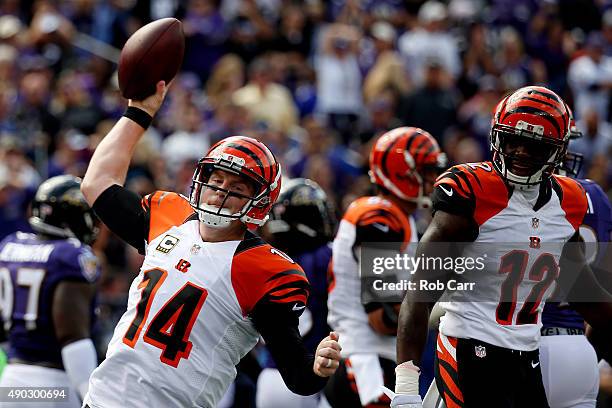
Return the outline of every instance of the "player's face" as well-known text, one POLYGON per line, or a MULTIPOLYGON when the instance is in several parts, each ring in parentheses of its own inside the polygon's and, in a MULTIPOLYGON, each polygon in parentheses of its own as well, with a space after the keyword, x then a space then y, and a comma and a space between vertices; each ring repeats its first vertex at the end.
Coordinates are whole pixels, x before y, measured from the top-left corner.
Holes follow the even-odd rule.
POLYGON ((239 212, 248 203, 248 198, 254 195, 254 187, 244 177, 221 170, 214 170, 207 183, 214 188, 207 188, 203 190, 201 202, 205 204, 219 208, 222 207, 227 210, 232 214, 239 212), (222 190, 230 191, 229 194, 222 190), (219 190, 213 189, 218 186, 219 190))
POLYGON ((523 137, 513 136, 505 137, 503 144, 503 152, 506 156, 505 160, 510 171, 518 176, 525 177, 530 176, 539 170, 544 162, 548 161, 553 152, 553 146, 549 146, 545 143, 540 142, 523 137))

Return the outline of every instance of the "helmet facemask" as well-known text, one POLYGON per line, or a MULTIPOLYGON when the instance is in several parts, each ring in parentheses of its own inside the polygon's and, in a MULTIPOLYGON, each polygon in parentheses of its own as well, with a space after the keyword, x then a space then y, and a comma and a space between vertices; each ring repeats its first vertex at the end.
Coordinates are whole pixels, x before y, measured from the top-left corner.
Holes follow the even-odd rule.
POLYGON ((244 223, 250 223, 258 225, 265 223, 267 217, 262 220, 252 218, 247 215, 252 209, 265 207, 269 202, 269 192, 275 186, 270 186, 266 181, 254 172, 244 166, 240 157, 224 154, 215 158, 207 157, 199 161, 193 176, 190 197, 190 204, 198 214, 200 221, 213 228, 226 228, 235 220, 239 220, 244 223), (254 195, 247 195, 225 189, 208 183, 214 170, 221 170, 243 177, 247 183, 253 186, 254 195), (208 189, 221 192, 225 194, 219 207, 207 204, 202 202, 203 193, 208 189), (237 212, 232 214, 225 206, 226 202, 231 197, 247 200, 244 206, 237 212))
POLYGON ((567 146, 567 135, 562 140, 543 136, 543 128, 527 124, 519 120, 517 127, 497 124, 491 130, 491 148, 493 155, 493 165, 502 177, 512 184, 523 186, 530 186, 537 185, 552 175, 556 168, 560 167, 565 157, 567 146), (525 163, 526 158, 519 154, 506 152, 507 147, 512 144, 523 145, 528 152, 529 163, 525 163), (520 175, 511 170, 517 163, 526 169, 533 169, 532 173, 528 175, 520 175), (523 123, 536 131, 528 131, 523 129, 523 123))

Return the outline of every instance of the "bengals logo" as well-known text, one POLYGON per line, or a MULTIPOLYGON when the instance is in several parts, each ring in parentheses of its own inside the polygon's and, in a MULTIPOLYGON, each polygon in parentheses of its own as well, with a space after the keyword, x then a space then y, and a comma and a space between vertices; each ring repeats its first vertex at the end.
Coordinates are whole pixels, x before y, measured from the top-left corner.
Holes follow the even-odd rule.
POLYGON ((530 242, 530 248, 539 249, 541 245, 541 240, 539 237, 535 236, 531 236, 530 238, 529 236, 530 242))

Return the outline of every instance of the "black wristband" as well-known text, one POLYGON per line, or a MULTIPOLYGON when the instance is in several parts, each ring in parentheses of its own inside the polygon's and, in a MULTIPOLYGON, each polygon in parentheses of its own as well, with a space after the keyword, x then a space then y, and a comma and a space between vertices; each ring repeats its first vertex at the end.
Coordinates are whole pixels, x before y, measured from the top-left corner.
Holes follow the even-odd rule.
POLYGON ((145 130, 149 127, 151 123, 153 118, 145 111, 139 108, 133 106, 129 106, 124 113, 123 116, 130 119, 135 122, 139 125, 145 130))

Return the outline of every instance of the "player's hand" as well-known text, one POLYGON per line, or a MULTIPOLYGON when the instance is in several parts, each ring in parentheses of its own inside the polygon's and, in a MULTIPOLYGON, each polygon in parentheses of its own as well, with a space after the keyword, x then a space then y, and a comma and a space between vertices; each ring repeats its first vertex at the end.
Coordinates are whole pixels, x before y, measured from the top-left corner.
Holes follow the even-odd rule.
POLYGON ((397 394, 387 388, 383 386, 383 391, 391 400, 390 408, 423 408, 422 404, 422 400, 420 395, 397 394))
POLYGON ((338 342, 339 336, 337 332, 330 332, 330 335, 323 339, 318 346, 315 355, 315 359, 313 367, 313 370, 316 375, 323 377, 328 377, 334 374, 338 367, 339 367, 341 347, 338 342))
POLYGON ((146 111, 152 118, 157 113, 163 102, 171 83, 167 84, 163 81, 159 81, 156 86, 156 93, 148 97, 141 101, 133 100, 132 99, 128 100, 128 106, 132 106, 140 109, 146 111))

